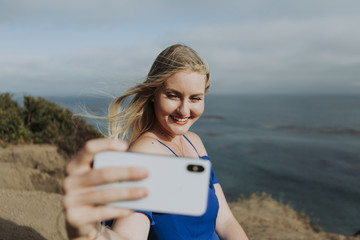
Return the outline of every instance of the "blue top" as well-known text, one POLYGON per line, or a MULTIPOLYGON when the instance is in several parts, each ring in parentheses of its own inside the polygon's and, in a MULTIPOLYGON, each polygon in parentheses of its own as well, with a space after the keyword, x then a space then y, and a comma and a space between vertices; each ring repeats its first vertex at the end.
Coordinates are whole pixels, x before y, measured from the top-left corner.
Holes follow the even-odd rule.
MULTIPOLYGON (((187 240, 191 239, 202 240, 220 240, 215 231, 217 214, 219 209, 219 205, 217 197, 215 193, 214 184, 219 183, 219 182, 212 168, 211 169, 211 173, 209 187, 208 204, 207 209, 204 215, 198 217, 182 215, 170 214, 142 211, 137 211, 146 214, 151 222, 150 230, 148 240, 187 240)), ((200 159, 209 160, 211 159, 207 156, 199 156, 199 155, 195 147, 185 135, 183 135, 188 142, 190 143, 197 153, 200 159)), ((177 157, 178 156, 170 147, 158 140, 162 144, 166 147, 177 157)), ((112 225, 112 221, 107 221, 103 224, 110 226, 112 225)))
MULTIPOLYGON (((186 240, 190 239, 203 240, 219 240, 219 238, 215 231, 217 214, 218 214, 219 205, 217 197, 215 193, 214 184, 219 183, 219 182, 212 168, 209 187, 208 206, 204 215, 198 217, 172 214, 166 214, 151 212, 141 212, 148 216, 151 222, 150 232, 147 240, 166 240, 170 239, 175 240, 186 240)), ((209 156, 199 156, 199 158, 210 161, 209 156)), ((173 150, 163 143, 157 140, 162 144, 168 148, 176 156, 178 156, 173 150)), ((197 150, 187 137, 184 135, 187 141, 192 145, 197 153, 197 150)))

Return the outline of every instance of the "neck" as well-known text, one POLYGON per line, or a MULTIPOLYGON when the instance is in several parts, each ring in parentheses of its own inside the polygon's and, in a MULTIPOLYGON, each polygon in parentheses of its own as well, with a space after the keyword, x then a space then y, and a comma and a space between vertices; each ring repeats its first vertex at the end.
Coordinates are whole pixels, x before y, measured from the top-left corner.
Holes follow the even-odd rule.
POLYGON ((168 142, 176 142, 180 143, 181 140, 183 135, 178 135, 172 134, 166 131, 160 127, 156 125, 150 129, 151 132, 157 136, 160 140, 168 142))
POLYGON ((166 143, 178 156, 183 157, 187 154, 185 153, 189 150, 186 150, 186 143, 185 139, 182 134, 180 135, 172 135, 165 131, 161 128, 157 126, 155 126, 149 130, 161 141, 166 143))

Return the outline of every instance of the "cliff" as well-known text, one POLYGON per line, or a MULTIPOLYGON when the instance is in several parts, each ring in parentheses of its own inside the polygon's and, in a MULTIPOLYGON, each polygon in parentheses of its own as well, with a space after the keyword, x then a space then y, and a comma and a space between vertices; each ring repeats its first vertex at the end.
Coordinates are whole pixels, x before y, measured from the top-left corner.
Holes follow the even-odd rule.
MULTIPOLYGON (((66 239, 66 234, 64 228, 64 217, 61 206, 61 181, 63 177, 63 167, 68 159, 59 154, 55 146, 47 145, 24 145, 20 146, 9 146, 0 150, 0 239, 22 239, 37 240, 50 239, 59 240, 66 239)), ((340 235, 322 232, 315 227, 310 218, 301 213, 297 212, 290 207, 265 196, 243 199, 229 204, 232 211, 247 233, 250 239, 273 240, 280 240, 291 239, 298 240, 302 239, 311 240, 351 240, 360 239, 360 237, 347 237, 340 235)))

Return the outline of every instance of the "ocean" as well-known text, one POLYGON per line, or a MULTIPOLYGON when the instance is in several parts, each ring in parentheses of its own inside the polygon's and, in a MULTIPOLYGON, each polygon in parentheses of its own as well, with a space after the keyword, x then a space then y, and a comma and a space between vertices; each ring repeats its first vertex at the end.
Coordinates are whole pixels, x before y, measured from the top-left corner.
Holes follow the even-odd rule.
MULTIPOLYGON (((355 234, 360 228, 360 96, 348 96, 282 95, 276 96, 254 95, 214 95, 210 94, 206 97, 205 112, 191 130, 199 134, 205 145, 212 161, 215 172, 221 183, 228 201, 235 201, 239 198, 248 197, 255 192, 260 196, 264 192, 277 200, 309 215, 321 226, 324 231, 349 235, 355 234)), ((79 113, 78 106, 83 105, 97 114, 104 114, 109 99, 96 97, 49 97, 53 101, 59 103, 79 113)))

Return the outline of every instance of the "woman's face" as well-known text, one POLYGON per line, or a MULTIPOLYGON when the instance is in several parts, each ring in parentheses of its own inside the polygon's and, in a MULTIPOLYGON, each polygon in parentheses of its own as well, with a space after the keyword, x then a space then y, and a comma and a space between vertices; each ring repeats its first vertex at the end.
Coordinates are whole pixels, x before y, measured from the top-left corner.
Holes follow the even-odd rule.
POLYGON ((204 110, 205 84, 206 80, 206 76, 197 72, 191 71, 182 71, 174 74, 166 80, 165 84, 154 94, 154 107, 156 118, 155 127, 159 128, 166 134, 173 137, 176 135, 182 135, 187 132, 194 122, 196 122, 202 114, 204 110))

